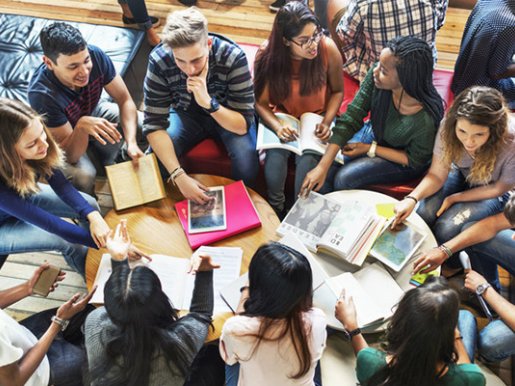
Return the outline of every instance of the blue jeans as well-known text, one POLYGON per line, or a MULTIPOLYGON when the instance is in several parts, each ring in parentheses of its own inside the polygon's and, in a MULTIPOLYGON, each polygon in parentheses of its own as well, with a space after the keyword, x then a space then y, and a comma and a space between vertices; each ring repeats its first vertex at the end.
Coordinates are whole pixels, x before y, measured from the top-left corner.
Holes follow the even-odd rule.
MULTIPOLYGON (((241 364, 237 363, 233 365, 225 365, 225 386, 236 386, 238 385, 240 365, 241 364)), ((319 360, 315 369, 314 380, 315 386, 322 386, 321 369, 320 362, 319 360)))
MULTIPOLYGON (((94 139, 90 139, 88 145, 87 152, 83 154, 75 164, 66 163, 63 173, 77 189, 88 194, 93 195, 94 191, 95 178, 98 170, 108 165, 113 165, 121 150, 124 142, 123 140, 118 143, 112 144, 108 142, 104 145, 94 139)), ((119 124, 119 109, 117 104, 105 100, 101 100, 92 112, 90 116, 103 118, 112 123, 119 124)), ((141 132, 141 122, 139 122, 138 128, 141 132)), ((121 133, 121 126, 117 125, 121 133)))
MULTIPOLYGON (((476 271, 482 274, 488 282, 498 290, 500 289, 500 284, 498 274, 498 264, 515 277, 515 242, 512 238, 514 231, 509 229, 500 232, 493 238, 482 243, 467 248, 466 251, 470 258, 472 267, 476 271)), ((463 227, 463 230, 474 224, 470 223, 463 227)))
POLYGON ((134 21, 137 23, 142 30, 149 30, 152 26, 152 22, 150 18, 146 7, 145 0, 118 0, 118 4, 127 4, 133 16, 134 21))
MULTIPOLYGON (((462 202, 454 204, 443 213, 440 217, 436 217, 437 212, 446 197, 455 193, 463 191, 470 188, 461 172, 457 169, 452 169, 446 181, 441 189, 436 193, 420 202, 417 212, 422 218, 431 228, 438 243, 441 244, 451 239, 460 233, 465 225, 471 222, 478 221, 489 216, 494 215, 502 211, 506 202, 509 197, 509 193, 506 193, 500 197, 473 202, 462 202)), ((457 258, 453 257, 448 262, 452 266, 457 267, 461 266, 457 258)))
POLYGON ((475 317, 468 310, 460 310, 458 323, 458 327, 463 338, 463 342, 470 359, 473 363, 475 350, 477 346, 480 357, 489 362, 494 362, 501 361, 515 354, 515 332, 508 327, 502 320, 495 320, 490 323, 477 334, 477 323, 475 317))
POLYGON ((231 160, 231 175, 234 180, 243 180, 247 186, 253 187, 257 177, 259 167, 256 149, 256 127, 254 122, 245 135, 240 135, 230 132, 219 125, 212 117, 200 115, 193 116, 185 112, 178 112, 172 109, 169 117, 170 121, 167 131, 172 140, 176 155, 180 157, 203 140, 207 138, 213 138, 222 141, 226 149, 231 160))
MULTIPOLYGON (((334 190, 340 190, 359 189, 374 184, 393 184, 405 182, 421 176, 427 170, 428 165, 417 167, 404 166, 379 157, 371 158, 365 155, 354 158, 344 156, 344 165, 339 168, 334 178, 334 190)), ((354 143, 358 142, 367 143, 371 143, 375 139, 372 127, 371 122, 367 121, 361 130, 356 133, 347 143, 354 143)))
MULTIPOLYGON (((50 366, 50 385, 61 386, 83 386, 83 371, 87 371, 87 359, 84 344, 84 336, 82 332, 82 326, 86 317, 95 308, 89 304, 84 311, 77 314, 72 318, 66 330, 57 335, 46 354, 48 358, 50 366)), ((33 315, 21 321, 20 324, 24 326, 34 334, 38 340, 44 335, 51 323, 51 317, 56 314, 57 309, 50 309, 33 315)))
MULTIPOLYGON (((61 252, 70 267, 85 277, 85 259, 88 251, 88 247, 66 241, 59 236, 48 232, 40 228, 11 216, 0 215, 0 255, 6 255, 16 253, 51 251, 55 250, 61 252)), ((79 225, 86 229, 89 229, 89 223, 85 220, 79 218, 78 214, 59 197, 48 184, 39 184, 41 191, 38 193, 27 198, 32 204, 47 212, 57 216, 79 220, 79 225)), ((91 206, 98 210, 98 205, 92 196, 81 193, 91 206)))

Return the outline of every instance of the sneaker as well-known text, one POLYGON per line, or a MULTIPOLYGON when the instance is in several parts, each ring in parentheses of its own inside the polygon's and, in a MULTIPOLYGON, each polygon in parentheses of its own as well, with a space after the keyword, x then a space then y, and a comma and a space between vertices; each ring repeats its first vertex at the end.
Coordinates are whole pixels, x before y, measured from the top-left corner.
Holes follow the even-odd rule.
POLYGON ((269 5, 269 9, 273 12, 278 12, 281 7, 285 5, 286 1, 287 0, 276 0, 275 2, 269 5))
MULTIPOLYGON (((139 24, 133 19, 135 18, 129 18, 123 15, 122 16, 122 22, 128 27, 139 28, 139 24)), ((158 27, 160 24, 160 19, 156 17, 152 16, 149 16, 150 19, 152 23, 152 27, 158 27)))
POLYGON ((180 3, 186 6, 192 6, 196 4, 196 0, 178 0, 180 3))

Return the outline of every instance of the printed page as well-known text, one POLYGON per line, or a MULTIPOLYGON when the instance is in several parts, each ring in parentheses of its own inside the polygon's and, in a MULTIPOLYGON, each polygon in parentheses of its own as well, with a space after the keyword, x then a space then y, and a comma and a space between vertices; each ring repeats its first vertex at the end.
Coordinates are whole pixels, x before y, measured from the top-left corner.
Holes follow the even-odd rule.
POLYGON ((282 236, 292 232, 311 251, 316 252, 316 246, 323 235, 339 212, 342 205, 311 190, 307 198, 298 198, 294 205, 278 228, 277 233, 282 236))
POLYGON ((384 268, 382 264, 375 262, 377 263, 365 265, 360 271, 354 273, 355 278, 371 297, 375 300, 379 311, 384 318, 392 317, 394 308, 400 300, 404 294, 404 292, 386 269, 384 268))
MULTIPOLYGON (((300 148, 302 151, 309 150, 313 151, 319 154, 323 155, 329 143, 322 141, 315 135, 316 125, 323 121, 323 116, 313 113, 309 112, 302 114, 300 121, 301 125, 300 148)), ((336 161, 343 164, 343 157, 340 152, 336 157, 336 161)), ((331 131, 334 126, 333 122, 330 127, 331 131)))
POLYGON ((116 209, 119 210, 132 207, 163 198, 166 196, 162 179, 158 168, 157 161, 154 154, 150 154, 139 159, 139 166, 135 168, 131 161, 128 161, 106 167, 106 171, 116 209))
MULTIPOLYGON (((256 148, 257 150, 277 148, 285 149, 290 151, 296 154, 300 155, 302 154, 299 143, 298 141, 286 142, 282 142, 278 137, 274 131, 266 126, 262 123, 259 123, 258 127, 257 142, 256 148)), ((300 123, 297 119, 290 115, 281 113, 275 113, 278 119, 289 124, 293 128, 297 129, 297 132, 300 133, 300 123)))
POLYGON ((342 257, 350 261, 349 256, 352 250, 369 225, 374 215, 373 209, 369 206, 357 200, 348 200, 341 203, 342 207, 321 238, 318 244, 336 252, 342 257))
POLYGON ((97 289, 90 300, 90 303, 95 304, 104 304, 104 292, 105 284, 109 278, 111 274, 112 270, 111 263, 111 258, 110 254, 103 254, 98 268, 96 276, 92 287, 97 286, 97 289))
MULTIPOLYGON (((205 254, 211 256, 214 262, 221 265, 220 269, 214 269, 214 314, 226 312, 232 312, 231 308, 225 303, 220 294, 221 290, 229 285, 238 278, 240 274, 243 251, 241 248, 229 247, 213 247, 201 246, 194 254, 205 254)), ((185 294, 182 306, 183 309, 189 309, 193 292, 193 288, 194 282, 192 281, 185 290, 185 294)))
POLYGON ((219 292, 221 297, 233 313, 235 313, 241 297, 240 289, 248 282, 248 273, 246 273, 233 281, 228 285, 222 288, 219 292))
POLYGON ((370 296, 370 292, 358 282, 352 273, 347 272, 327 280, 327 283, 332 290, 337 300, 345 287, 346 296, 352 296, 356 309, 358 323, 359 327, 364 327, 378 321, 382 320, 384 316, 379 307, 378 303, 374 297, 370 296))

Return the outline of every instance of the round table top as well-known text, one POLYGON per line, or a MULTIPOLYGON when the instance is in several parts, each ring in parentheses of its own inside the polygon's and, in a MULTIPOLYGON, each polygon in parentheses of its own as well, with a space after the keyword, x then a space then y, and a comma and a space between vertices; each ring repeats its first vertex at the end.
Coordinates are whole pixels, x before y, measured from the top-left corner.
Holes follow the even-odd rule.
MULTIPOLYGON (((174 207, 175 203, 183 199, 174 187, 171 196, 161 200, 136 207, 120 211, 111 210, 104 218, 110 227, 114 229, 121 219, 127 219, 129 235, 136 246, 146 253, 151 254, 161 254, 189 258, 193 252, 188 243, 185 234, 174 207)), ((278 240, 276 230, 280 223, 275 213, 266 200, 253 190, 248 188, 249 194, 255 206, 261 220, 262 226, 222 240, 212 244, 212 246, 239 247, 243 249, 243 257, 241 269, 242 274, 247 272, 251 257, 260 245, 271 240, 278 240)), ((104 249, 89 249, 86 261, 86 280, 88 288, 92 287, 104 249)), ((227 178, 216 176, 199 174, 192 177, 207 186, 220 186, 234 182, 227 178)))
MULTIPOLYGON (((427 234, 425 239, 420 247, 409 262, 398 272, 396 272, 386 267, 392 276, 399 285, 402 290, 406 291, 414 287, 409 282, 411 277, 412 261, 423 252, 437 246, 437 242, 429 227, 419 215, 415 211, 406 219, 411 222, 419 229, 427 234)), ((329 193, 326 196, 336 201, 355 200, 366 203, 373 206, 380 203, 397 203, 398 200, 382 193, 365 190, 346 190, 329 193)), ((329 288, 323 286, 314 292, 314 304, 325 312, 328 318, 328 324, 335 329, 343 329, 342 325, 334 317, 334 309, 335 303, 333 294, 329 288)), ((331 278, 349 270, 349 266, 337 259, 319 254, 314 255, 331 278)), ((372 328, 367 328, 366 332, 374 332, 384 330, 385 324, 372 328)), ((368 257, 366 261, 370 261, 368 257)))

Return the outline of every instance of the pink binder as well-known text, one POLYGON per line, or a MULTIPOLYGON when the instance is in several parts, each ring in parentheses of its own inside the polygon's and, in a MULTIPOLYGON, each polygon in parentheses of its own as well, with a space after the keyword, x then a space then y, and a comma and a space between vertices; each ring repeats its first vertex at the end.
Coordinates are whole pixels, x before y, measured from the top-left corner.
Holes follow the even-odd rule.
POLYGON ((194 250, 203 245, 208 245, 215 242, 257 227, 261 226, 261 222, 258 214, 243 182, 244 181, 238 181, 224 187, 225 192, 227 229, 218 231, 193 234, 188 234, 188 205, 186 200, 176 203, 175 207, 190 246, 194 250))

